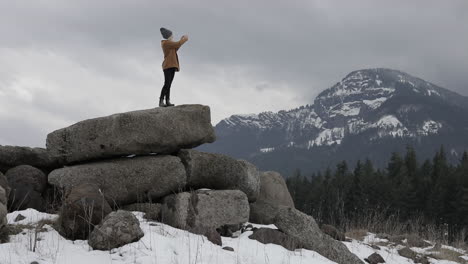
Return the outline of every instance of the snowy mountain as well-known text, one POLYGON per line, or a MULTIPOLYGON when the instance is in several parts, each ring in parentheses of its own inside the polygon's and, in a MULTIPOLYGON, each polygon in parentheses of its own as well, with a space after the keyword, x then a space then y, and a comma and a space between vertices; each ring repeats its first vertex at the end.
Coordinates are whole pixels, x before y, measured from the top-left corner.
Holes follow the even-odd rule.
POLYGON ((215 143, 201 147, 201 150, 222 153, 249 160, 261 168, 277 170, 287 175, 297 168, 307 171, 312 171, 334 165, 337 161, 346 160, 352 163, 359 159, 369 158, 381 166, 392 151, 403 151, 407 144, 413 145, 419 153, 423 153, 424 158, 429 157, 443 144, 454 161, 464 149, 468 149, 468 98, 397 70, 378 68, 353 71, 339 82, 319 94, 311 105, 305 105, 293 110, 246 115, 234 115, 219 122, 215 127, 218 139, 215 143))

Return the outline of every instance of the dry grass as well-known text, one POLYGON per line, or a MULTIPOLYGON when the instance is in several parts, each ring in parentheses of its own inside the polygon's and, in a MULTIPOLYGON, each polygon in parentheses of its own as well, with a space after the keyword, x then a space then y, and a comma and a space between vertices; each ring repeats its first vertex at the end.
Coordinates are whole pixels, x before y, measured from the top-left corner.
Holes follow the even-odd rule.
POLYGON ((429 257, 440 260, 446 260, 464 264, 468 262, 461 258, 459 257, 463 255, 463 254, 453 250, 445 248, 442 248, 436 252, 430 254, 429 257))
POLYGON ((361 241, 363 240, 365 236, 367 236, 368 231, 365 229, 350 229, 352 230, 348 230, 345 234, 345 236, 353 239, 361 241))
POLYGON ((390 242, 378 241, 380 242, 375 242, 371 244, 374 245, 381 247, 379 246, 383 247, 387 247, 392 244, 390 242))
POLYGON ((49 225, 55 228, 57 222, 49 219, 39 220, 36 225, 30 224, 9 224, 4 227, 5 228, 0 229, 0 244, 9 242, 9 237, 13 235, 17 235, 24 232, 26 230, 34 230, 35 233, 47 232, 47 229, 43 226, 45 225, 49 225))

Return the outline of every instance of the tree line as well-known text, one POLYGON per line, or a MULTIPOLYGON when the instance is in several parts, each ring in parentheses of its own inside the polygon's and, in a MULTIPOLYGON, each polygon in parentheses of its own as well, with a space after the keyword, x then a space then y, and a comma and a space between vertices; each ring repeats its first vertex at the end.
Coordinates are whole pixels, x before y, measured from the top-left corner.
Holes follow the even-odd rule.
POLYGON ((464 152, 458 164, 452 164, 447 161, 446 153, 443 147, 437 151, 432 159, 428 159, 420 163, 417 158, 417 154, 411 146, 407 146, 406 152, 402 155, 398 153, 393 153, 385 169, 376 169, 369 159, 357 162, 352 170, 345 161, 340 162, 334 169, 329 168, 311 175, 302 175, 300 170, 296 170, 293 176, 288 178, 286 182, 295 203, 296 208, 315 217, 318 223, 331 224, 344 229, 350 223, 358 225, 366 216, 377 213, 384 214, 384 217, 393 217, 398 221, 405 222, 418 218, 422 226, 428 224, 438 227, 445 227, 449 239, 468 227, 468 153, 464 152))

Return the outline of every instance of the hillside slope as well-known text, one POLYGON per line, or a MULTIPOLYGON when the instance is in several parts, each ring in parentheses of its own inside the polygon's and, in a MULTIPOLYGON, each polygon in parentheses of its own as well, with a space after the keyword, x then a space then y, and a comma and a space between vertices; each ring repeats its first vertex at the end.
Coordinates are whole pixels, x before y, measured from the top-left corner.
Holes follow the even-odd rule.
POLYGON ((357 159, 369 158, 381 167, 393 151, 402 152, 407 144, 413 145, 418 153, 422 153, 422 158, 429 158, 441 145, 445 146, 451 160, 456 161, 463 150, 468 149, 468 98, 397 70, 379 68, 353 71, 339 82, 319 94, 312 104, 286 111, 273 112, 245 115, 234 115, 219 122, 216 126, 217 142, 202 146, 201 150, 226 154, 251 161, 264 170, 277 170, 288 176, 297 168, 309 172, 332 166, 343 159, 353 164, 357 159))

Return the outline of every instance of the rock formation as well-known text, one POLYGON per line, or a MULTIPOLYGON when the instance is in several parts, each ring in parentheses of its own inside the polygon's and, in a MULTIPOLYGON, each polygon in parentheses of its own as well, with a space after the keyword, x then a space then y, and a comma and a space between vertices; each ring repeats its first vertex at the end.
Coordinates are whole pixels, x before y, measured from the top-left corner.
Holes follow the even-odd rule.
POLYGON ((235 159, 224 155, 218 154, 201 152, 194 150, 181 150, 178 155, 186 167, 188 178, 187 182, 188 186, 195 189, 202 188, 206 188, 222 190, 241 190, 246 194, 251 202, 256 201, 260 188, 260 180, 258 170, 251 164, 246 161, 235 159))
POLYGON ((255 166, 244 160, 239 160, 224 155, 197 151, 190 148, 215 141, 214 129, 210 123, 210 107, 199 105, 180 105, 182 106, 136 111, 86 120, 51 133, 47 136, 47 150, 12 148, 12 153, 22 152, 11 159, 6 158, 0 148, 0 164, 9 166, 6 175, 8 183, 0 173, 0 227, 5 224, 6 196, 11 186, 10 203, 17 208, 35 207, 34 201, 41 201, 46 189, 61 192, 64 198, 60 208, 59 226, 61 234, 70 239, 87 239, 92 249, 109 250, 136 241, 144 235, 139 226, 139 221, 130 211, 145 211, 145 218, 165 223, 174 227, 205 236, 214 244, 222 245, 221 236, 237 236, 248 228, 244 224, 249 220, 256 223, 275 224, 279 229, 254 229, 250 224, 251 238, 264 243, 275 243, 292 250, 303 248, 313 250, 338 263, 361 263, 357 257, 349 252, 345 245, 322 233, 313 218, 294 209, 294 204, 283 177, 275 172, 259 172, 255 166), (53 169, 47 176, 42 172, 43 168, 53 169))
POLYGON ((282 206, 294 208, 294 202, 289 192, 283 177, 279 173, 270 171, 268 172, 262 172, 260 175, 260 190, 258 198, 255 202, 250 204, 250 221, 255 223, 264 224, 273 224, 279 206, 282 206))
POLYGON ((307 215, 293 208, 285 207, 280 207, 279 211, 276 215, 274 222, 277 227, 286 234, 296 239, 306 249, 312 250, 333 261, 338 263, 355 264, 361 264, 363 263, 356 255, 352 254, 344 244, 335 240, 322 232, 312 216, 307 215))
POLYGON ((87 183, 82 184, 77 186, 68 193, 62 206, 60 213, 60 222, 63 235, 70 239, 86 239, 95 226, 99 224, 112 210, 107 202, 102 195, 98 187, 95 185, 87 183))
POLYGON ((7 202, 7 198, 5 189, 0 185, 0 231, 7 223, 7 218, 6 220, 7 210, 7 206, 6 208, 7 202))
POLYGON ((9 169, 5 175, 8 181, 8 183, 11 189, 9 196, 10 209, 15 210, 22 210, 28 208, 33 208, 40 211, 44 211, 46 206, 42 195, 46 189, 47 185, 47 176, 40 170, 29 165, 21 165, 16 167, 9 169))
POLYGON ((168 196, 164 200, 162 204, 161 215, 161 221, 174 227, 188 230, 194 233, 205 235, 209 238, 210 233, 216 232, 216 229, 226 225, 233 226, 237 226, 248 221, 249 215, 249 209, 248 200, 246 194, 238 190, 201 190, 197 191, 180 193, 168 196))
POLYGON ((105 158, 124 156, 132 154, 145 155, 149 153, 170 154, 184 148, 192 148, 205 143, 215 142, 215 135, 211 122, 210 111, 209 107, 200 105, 181 105, 176 107, 166 108, 159 108, 116 114, 110 116, 91 119, 79 122, 69 127, 52 132, 47 137, 47 148, 51 156, 67 164, 105 158))
POLYGON ((6 171, 14 167, 21 165, 29 165, 38 168, 42 170, 49 171, 59 167, 58 161, 50 157, 50 156, 46 149, 40 148, 34 148, 15 146, 0 146, 0 172, 6 173, 6 171))
POLYGON ((96 184, 102 191, 110 205, 126 205, 148 199, 156 200, 184 188, 186 184, 186 173, 183 165, 179 158, 175 156, 165 155, 153 155, 140 157, 105 160, 96 162, 77 165, 66 167, 52 171, 49 175, 49 183, 65 190, 69 190, 80 183, 84 182, 96 184))

